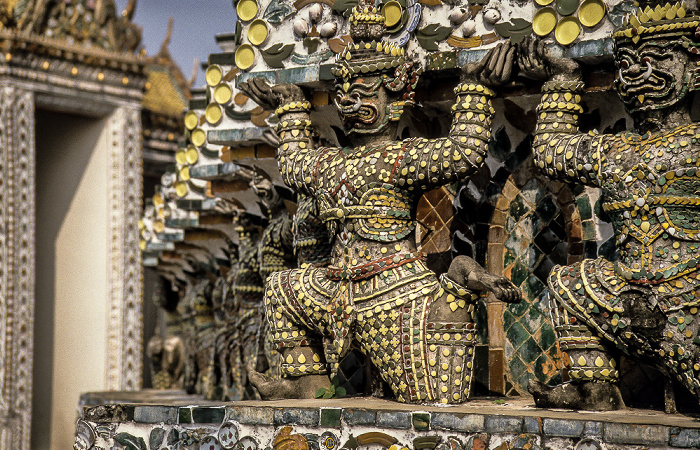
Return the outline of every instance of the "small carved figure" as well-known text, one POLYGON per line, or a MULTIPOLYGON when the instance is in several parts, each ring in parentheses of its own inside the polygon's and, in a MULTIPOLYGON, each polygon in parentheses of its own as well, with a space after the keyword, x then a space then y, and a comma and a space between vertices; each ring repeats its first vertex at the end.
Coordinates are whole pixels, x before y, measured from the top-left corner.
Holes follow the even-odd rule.
POLYGON ((415 242, 415 205, 424 191, 453 181, 466 179, 483 164, 490 133, 492 91, 481 83, 497 84, 509 78, 515 48, 507 44, 498 46, 479 64, 471 64, 464 68, 463 82, 456 89, 457 96, 451 133, 447 138, 396 140, 399 121, 405 106, 412 104, 420 70, 398 45, 380 40, 385 31, 384 18, 370 1, 361 1, 350 18, 353 40, 338 57, 333 70, 338 82, 336 102, 346 129, 354 144, 351 148, 315 147, 311 136, 310 105, 299 86, 286 84, 271 87, 258 78, 242 84, 241 89, 262 106, 275 109, 280 120, 277 130, 280 140, 277 156, 282 177, 292 189, 317 201, 321 220, 326 224, 332 243, 331 265, 325 269, 311 266, 273 273, 266 281, 265 304, 273 338, 281 354, 281 380, 273 380, 254 372, 249 376, 263 398, 284 397, 312 397, 320 387, 329 387, 328 373, 336 373, 339 360, 355 342, 368 355, 400 402, 464 402, 469 394, 476 330, 472 314, 478 291, 491 290, 500 300, 519 301, 520 293, 507 279, 489 274, 469 257, 458 256, 441 280, 427 268, 415 242))
POLYGON ((213 281, 208 273, 194 288, 193 304, 194 326, 195 361, 197 374, 195 388, 195 392, 204 395, 208 400, 217 398, 216 390, 217 382, 213 363, 215 356, 215 333, 212 300, 213 281))
POLYGON ((203 394, 205 386, 209 385, 211 364, 209 363, 213 356, 214 348, 214 340, 213 315, 211 299, 213 284, 200 262, 193 261, 189 263, 196 269, 191 272, 186 272, 188 276, 188 283, 182 298, 179 302, 177 309, 183 321, 183 339, 185 347, 185 362, 183 387, 187 393, 203 394))
POLYGON ((158 327, 147 345, 146 353, 150 361, 153 388, 158 389, 178 389, 182 388, 185 359, 185 349, 182 337, 183 329, 182 319, 177 311, 178 296, 165 294, 163 283, 158 283, 154 292, 153 300, 155 304, 163 310, 165 321, 165 336, 161 337, 161 332, 158 327))
POLYGON ((700 245, 698 161, 700 130, 690 117, 691 93, 698 88, 700 18, 688 14, 682 3, 641 9, 615 34, 616 90, 634 121, 636 130, 613 135, 578 132, 578 121, 584 88, 576 62, 550 56, 532 40, 520 49, 519 64, 527 76, 550 78, 544 85, 533 149, 534 160, 544 174, 554 179, 601 189, 602 208, 612 224, 619 258, 611 262, 603 257, 553 269, 548 282, 553 300, 553 317, 561 348, 569 355, 571 383, 550 387, 532 381, 530 389, 538 406, 604 410, 625 407, 617 387, 618 363, 614 347, 669 374, 689 389, 696 396, 700 395, 700 366, 698 304, 700 300, 700 277, 698 252, 700 245))
POLYGON ((210 367, 207 371, 212 374, 209 380, 210 386, 205 388, 205 392, 210 392, 208 399, 225 399, 224 395, 225 393, 224 386, 229 386, 225 380, 225 372, 223 371, 222 363, 227 355, 226 349, 222 347, 222 343, 225 339, 229 329, 224 310, 223 303, 223 299, 228 288, 226 278, 230 266, 224 267, 220 267, 221 274, 214 283, 211 296, 213 323, 213 349, 209 363, 210 367))
POLYGON ((79 44, 88 43, 99 46, 107 50, 133 52, 137 49, 141 42, 142 32, 141 27, 132 22, 136 6, 136 0, 128 0, 122 14, 118 15, 114 0, 91 1, 87 0, 59 0, 11 1, 1 0, 0 5, 0 24, 5 28, 15 28, 24 33, 43 35, 54 38, 62 38, 79 44))
POLYGON ((152 384, 155 389, 173 389, 180 388, 182 384, 182 376, 184 364, 184 345, 182 340, 179 336, 169 335, 164 339, 160 336, 160 330, 156 330, 155 334, 149 341, 147 345, 146 353, 151 362, 151 368, 152 384))

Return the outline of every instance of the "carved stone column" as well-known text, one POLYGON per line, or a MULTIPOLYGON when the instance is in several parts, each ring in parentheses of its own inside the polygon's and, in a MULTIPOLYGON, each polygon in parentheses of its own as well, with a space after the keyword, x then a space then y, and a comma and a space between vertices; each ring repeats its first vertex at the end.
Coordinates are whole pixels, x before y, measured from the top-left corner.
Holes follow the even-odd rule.
POLYGON ((34 305, 35 225, 35 183, 34 97, 32 92, 9 86, 0 86, 0 362, 0 448, 29 449, 29 435, 31 416, 34 305))
POLYGON ((107 388, 111 390, 136 390, 141 387, 142 363, 142 271, 138 222, 142 211, 141 198, 142 185, 141 130, 140 110, 126 107, 118 107, 110 118, 110 178, 109 182, 110 244, 109 254, 110 286, 108 313, 107 370, 107 388))

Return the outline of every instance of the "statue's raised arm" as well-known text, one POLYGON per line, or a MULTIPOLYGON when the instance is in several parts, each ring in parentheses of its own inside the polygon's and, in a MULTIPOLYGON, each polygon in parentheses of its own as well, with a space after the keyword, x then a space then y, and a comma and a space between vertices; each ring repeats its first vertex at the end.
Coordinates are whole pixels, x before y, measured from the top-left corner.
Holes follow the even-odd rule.
POLYGON ((551 56, 544 47, 544 42, 526 38, 519 47, 518 60, 522 75, 547 80, 542 87, 542 98, 537 110, 538 120, 532 149, 535 163, 547 176, 560 181, 577 183, 598 187, 600 183, 600 173, 605 161, 603 149, 608 147, 619 138, 613 135, 604 135, 593 132, 584 134, 579 132, 578 120, 584 109, 580 106, 584 85, 581 79, 581 71, 577 63, 570 59, 551 56))
POLYGON ((279 138, 277 153, 278 164, 282 177, 286 184, 301 193, 308 194, 311 187, 311 181, 308 168, 312 157, 309 153, 313 146, 311 129, 310 112, 311 104, 307 101, 301 88, 293 84, 280 84, 271 86, 264 80, 260 78, 255 78, 240 84, 239 88, 257 103, 265 109, 274 110, 279 119, 276 131, 279 138))
POLYGON ((455 88, 455 102, 451 109, 452 125, 447 137, 432 139, 419 138, 403 140, 400 145, 407 150, 397 169, 397 184, 409 190, 427 190, 459 180, 466 180, 484 164, 490 138, 492 116, 494 112, 490 101, 496 94, 490 87, 498 86, 510 80, 516 49, 509 41, 492 48, 478 63, 468 63, 462 69, 461 83, 455 88))

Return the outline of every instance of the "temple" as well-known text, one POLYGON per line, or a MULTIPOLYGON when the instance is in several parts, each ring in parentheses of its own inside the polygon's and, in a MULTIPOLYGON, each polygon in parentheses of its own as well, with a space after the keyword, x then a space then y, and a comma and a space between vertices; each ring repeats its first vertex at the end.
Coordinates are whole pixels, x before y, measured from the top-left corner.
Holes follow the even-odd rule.
POLYGON ((0 262, 1 448, 231 449, 322 450, 373 448, 396 450, 700 448, 700 372, 698 170, 697 104, 700 16, 696 3, 613 0, 456 1, 424 0, 236 0, 230 8, 236 19, 228 33, 195 38, 216 41, 221 51, 203 56, 204 85, 184 75, 172 57, 172 20, 159 48, 144 50, 132 0, 120 12, 115 1, 47 0, 0 4, 0 262))

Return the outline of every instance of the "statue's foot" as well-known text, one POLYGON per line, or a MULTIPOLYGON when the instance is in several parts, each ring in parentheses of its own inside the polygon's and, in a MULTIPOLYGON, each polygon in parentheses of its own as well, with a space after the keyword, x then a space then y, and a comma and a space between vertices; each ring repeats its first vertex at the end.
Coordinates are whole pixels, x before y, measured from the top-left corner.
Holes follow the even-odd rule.
POLYGON ((274 379, 258 372, 254 371, 250 371, 248 375, 249 380, 259 393, 262 399, 266 400, 294 398, 315 398, 316 391, 320 388, 330 388, 330 381, 328 377, 323 375, 308 375, 288 378, 274 379))
POLYGON ((583 382, 571 382, 553 386, 548 386, 536 380, 530 380, 528 390, 533 396, 537 407, 548 408, 564 408, 580 410, 590 410, 603 411, 624 409, 625 407, 622 397, 618 388, 615 384, 608 382, 587 381, 583 382))

